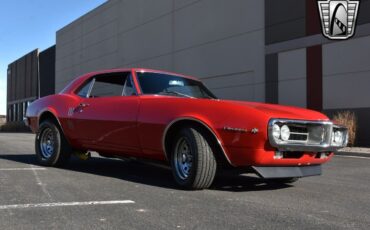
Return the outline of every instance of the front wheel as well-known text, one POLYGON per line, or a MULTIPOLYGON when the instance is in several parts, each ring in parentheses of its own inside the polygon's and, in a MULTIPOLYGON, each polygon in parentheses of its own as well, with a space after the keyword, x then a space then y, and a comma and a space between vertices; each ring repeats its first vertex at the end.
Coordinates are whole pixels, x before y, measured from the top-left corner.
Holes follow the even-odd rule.
POLYGON ((177 183, 181 186, 188 189, 204 189, 210 187, 215 177, 217 165, 216 159, 211 148, 211 142, 205 133, 200 130, 193 128, 184 128, 179 132, 174 140, 172 151, 171 164, 174 177, 177 183))
POLYGON ((68 161, 71 155, 72 150, 60 129, 54 122, 48 120, 41 123, 38 131, 36 135, 35 145, 35 149, 38 162, 42 165, 47 166, 61 166, 65 165, 68 161))

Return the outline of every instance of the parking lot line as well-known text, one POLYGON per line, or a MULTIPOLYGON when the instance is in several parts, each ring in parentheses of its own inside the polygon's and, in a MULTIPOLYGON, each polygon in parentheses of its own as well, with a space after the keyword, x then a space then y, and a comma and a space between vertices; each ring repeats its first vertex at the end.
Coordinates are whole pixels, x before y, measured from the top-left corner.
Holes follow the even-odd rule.
POLYGON ((48 203, 24 204, 4 205, 0 205, 0 210, 16 209, 37 208, 59 207, 74 206, 83 206, 104 205, 108 205, 127 204, 131 204, 135 203, 134 201, 130 200, 113 200, 111 201, 97 201, 77 202, 64 202, 48 203))
MULTIPOLYGON (((47 190, 46 188, 46 184, 42 183, 42 182, 37 172, 37 169, 36 171, 34 167, 32 171, 35 177, 37 183, 41 188, 44 194, 45 194, 50 198, 48 199, 52 199, 51 195, 47 190)), ((50 200, 52 201, 54 200, 50 200)))
POLYGON ((46 170, 46 168, 36 167, 32 168, 0 168, 0 171, 28 171, 32 170, 30 171, 37 170, 46 170))

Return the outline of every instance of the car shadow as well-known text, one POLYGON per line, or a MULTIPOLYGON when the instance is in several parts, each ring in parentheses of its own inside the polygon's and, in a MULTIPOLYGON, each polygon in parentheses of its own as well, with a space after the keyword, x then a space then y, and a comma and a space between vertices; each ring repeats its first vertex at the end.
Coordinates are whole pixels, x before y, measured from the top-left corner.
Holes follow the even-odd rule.
MULTIPOLYGON (((85 161, 73 157, 69 163, 69 164, 61 169, 113 178, 114 178, 147 185, 170 189, 183 190, 175 184, 170 168, 152 163, 130 160, 122 160, 97 157, 92 157, 85 161)), ((242 174, 242 175, 227 171, 223 171, 217 175, 213 184, 209 190, 236 192, 261 191, 266 190, 276 190, 291 187, 290 185, 284 184, 269 183, 265 180, 255 176, 252 174, 242 174)), ((35 155, 23 154, 16 155, 12 154, 10 155, 0 155, 0 160, 5 160, 32 165, 38 165, 35 155)))

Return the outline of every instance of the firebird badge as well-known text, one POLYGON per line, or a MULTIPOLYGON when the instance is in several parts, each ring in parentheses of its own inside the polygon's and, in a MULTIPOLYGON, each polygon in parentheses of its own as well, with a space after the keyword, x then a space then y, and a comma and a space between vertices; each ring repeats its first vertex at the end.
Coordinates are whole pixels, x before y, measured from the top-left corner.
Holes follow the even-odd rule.
POLYGON ((322 32, 324 36, 330 39, 335 40, 342 40, 347 39, 353 36, 355 31, 357 17, 360 1, 340 0, 327 0, 325 1, 318 1, 319 14, 321 18, 322 32))
POLYGON ((226 131, 237 132, 246 133, 247 131, 247 129, 238 128, 234 128, 225 126, 223 129, 226 131))
MULTIPOLYGON (((223 129, 226 131, 235 132, 246 133, 249 131, 246 129, 240 128, 236 128, 225 126, 223 129)), ((256 128, 253 128, 250 132, 253 134, 256 134, 260 131, 256 128)))
POLYGON ((259 130, 257 128, 253 128, 251 131, 251 133, 256 134, 257 134, 259 130))

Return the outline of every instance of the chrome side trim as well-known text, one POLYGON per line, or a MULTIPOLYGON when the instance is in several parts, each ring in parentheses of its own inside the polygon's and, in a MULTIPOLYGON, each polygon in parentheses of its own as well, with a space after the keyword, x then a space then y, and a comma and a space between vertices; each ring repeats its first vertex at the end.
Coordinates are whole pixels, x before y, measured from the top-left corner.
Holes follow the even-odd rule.
POLYGON ((230 165, 234 166, 228 157, 223 146, 222 146, 221 142, 215 133, 207 124, 200 120, 196 119, 192 117, 181 117, 183 118, 178 118, 170 122, 166 127, 163 134, 162 139, 162 147, 165 154, 166 159, 169 160, 168 158, 168 154, 166 151, 165 145, 165 141, 167 134, 168 130, 176 123, 180 121, 188 120, 189 121, 194 121, 200 124, 209 130, 217 141, 219 146, 220 146, 223 154, 230 165))
POLYGON ((329 152, 336 151, 344 146, 333 146, 331 142, 332 138, 333 127, 335 127, 331 121, 312 121, 300 120, 278 119, 270 119, 268 127, 268 131, 269 143, 274 147, 281 151, 297 151, 320 152, 329 152), (285 123, 297 124, 308 125, 321 125, 326 126, 329 131, 326 135, 327 135, 325 139, 322 143, 318 144, 311 144, 297 141, 292 143, 287 142, 283 143, 277 143, 272 135, 272 129, 273 125, 278 122, 285 123))

